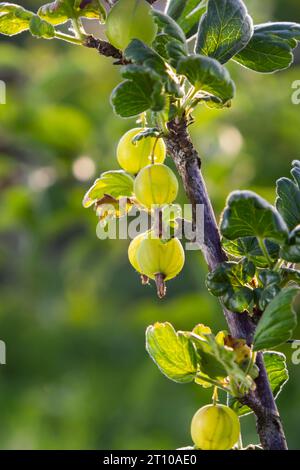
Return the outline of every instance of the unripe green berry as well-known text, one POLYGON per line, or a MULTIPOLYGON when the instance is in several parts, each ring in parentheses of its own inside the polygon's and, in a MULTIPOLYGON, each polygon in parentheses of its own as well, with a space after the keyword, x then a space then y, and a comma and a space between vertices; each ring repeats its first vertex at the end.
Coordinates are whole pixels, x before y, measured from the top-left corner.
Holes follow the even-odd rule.
POLYGON ((150 210, 154 205, 159 206, 170 204, 175 200, 178 192, 178 182, 176 176, 170 168, 163 164, 156 164, 152 165, 149 165, 142 169, 137 176, 134 183, 134 192, 138 202, 150 210))
POLYGON ((132 39, 138 39, 149 45, 153 42, 157 32, 157 27, 151 13, 152 9, 148 2, 145 0, 119 0, 111 9, 108 15, 106 23, 106 36, 111 44, 118 49, 124 50, 128 45, 132 39))
POLYGON ((238 417, 232 409, 224 405, 218 404, 214 405, 208 405, 201 408, 196 412, 192 420, 191 427, 191 433, 192 439, 197 448, 204 450, 229 450, 235 445, 238 440, 240 432, 240 425, 238 417))
POLYGON ((175 238, 165 241, 158 238, 148 238, 141 240, 136 252, 136 264, 139 269, 139 271, 151 279, 155 280, 157 275, 161 275, 163 280, 167 281, 177 276, 184 266, 185 256, 183 248, 179 240, 175 238))
POLYGON ((166 156, 166 148, 163 139, 157 139, 154 137, 146 137, 135 143, 132 142, 132 139, 141 132, 147 130, 144 128, 134 128, 125 133, 119 141, 117 149, 117 158, 120 165, 124 170, 135 175, 144 167, 151 163, 152 154, 155 163, 163 163, 166 156))

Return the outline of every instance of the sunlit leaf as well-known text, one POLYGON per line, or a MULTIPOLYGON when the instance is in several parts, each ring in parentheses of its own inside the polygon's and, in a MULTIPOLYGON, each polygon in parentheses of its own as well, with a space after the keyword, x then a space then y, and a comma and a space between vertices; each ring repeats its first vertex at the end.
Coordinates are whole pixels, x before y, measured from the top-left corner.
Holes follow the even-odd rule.
POLYGON ((5 3, 0 3, 0 34, 11 36, 18 34, 29 29, 29 25, 31 18, 35 15, 29 11, 18 5, 4 2, 5 3))
POLYGON ((234 57, 235 61, 248 68, 261 73, 272 73, 289 67, 293 61, 294 57, 292 52, 300 38, 300 25, 295 23, 267 23, 255 26, 253 35, 247 46, 234 57))
POLYGON ((265 200, 256 194, 250 191, 234 191, 228 198, 226 207, 223 214, 220 227, 222 235, 229 240, 234 240, 243 237, 254 236, 261 239, 268 239, 279 243, 284 241, 287 237, 288 231, 285 223, 280 214, 265 200))
POLYGON ((146 333, 146 349, 151 357, 163 374, 173 381, 183 383, 190 382, 194 380, 197 370, 196 352, 191 340, 182 334, 176 332, 170 323, 158 323, 148 327, 146 333))
POLYGON ((203 15, 199 25, 199 29, 196 46, 196 52, 205 55, 212 57, 216 59, 223 64, 244 48, 248 43, 253 33, 253 25, 251 17, 248 14, 245 4, 240 0, 208 0, 208 5, 207 12, 203 15))
POLYGON ((93 185, 85 195, 83 201, 83 206, 86 208, 90 207, 98 201, 103 199, 106 196, 111 196, 112 198, 119 199, 122 197, 131 197, 133 193, 133 184, 134 180, 131 176, 122 170, 115 171, 110 171, 103 173, 99 179, 97 179, 93 185))

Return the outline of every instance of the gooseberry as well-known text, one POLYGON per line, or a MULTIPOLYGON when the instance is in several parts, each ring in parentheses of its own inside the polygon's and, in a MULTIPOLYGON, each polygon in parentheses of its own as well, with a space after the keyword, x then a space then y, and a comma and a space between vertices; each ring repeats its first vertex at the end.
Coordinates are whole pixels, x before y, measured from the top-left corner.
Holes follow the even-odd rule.
POLYGON ((163 281, 167 281, 177 276, 184 266, 185 256, 183 248, 180 241, 176 238, 168 240, 162 240, 159 238, 148 237, 141 240, 136 252, 136 263, 139 271, 151 279, 156 280, 156 276, 160 275, 163 281))
POLYGON ((240 425, 238 417, 232 409, 224 405, 218 404, 213 405, 208 405, 201 408, 196 412, 192 420, 191 427, 191 433, 192 439, 196 447, 203 450, 229 450, 235 445, 238 440, 240 432, 240 425))
POLYGON ((120 140, 117 149, 117 158, 120 165, 124 170, 135 175, 144 167, 150 164, 153 157, 154 163, 163 163, 166 156, 166 148, 163 139, 157 139, 154 137, 147 137, 142 139, 135 143, 132 142, 132 139, 141 132, 147 130, 144 128, 134 128, 125 133, 120 140))
POLYGON ((163 164, 156 164, 152 165, 149 165, 143 168, 136 177, 134 184, 134 191, 137 201, 149 209, 156 205, 162 206, 167 204, 171 204, 176 198, 178 191, 178 182, 176 176, 170 168, 163 164))
POLYGON ((152 9, 148 2, 145 0, 119 0, 111 9, 108 15, 106 23, 106 36, 111 44, 118 49, 124 50, 128 45, 132 39, 139 39, 147 44, 151 44, 156 36, 157 28, 153 17, 151 13, 152 9))

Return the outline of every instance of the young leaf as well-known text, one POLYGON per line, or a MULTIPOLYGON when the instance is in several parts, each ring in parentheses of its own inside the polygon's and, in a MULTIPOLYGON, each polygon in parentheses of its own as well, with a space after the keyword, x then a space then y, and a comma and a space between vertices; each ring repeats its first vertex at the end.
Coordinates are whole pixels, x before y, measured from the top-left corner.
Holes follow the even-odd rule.
POLYGON ((54 2, 46 4, 40 7, 37 13, 40 18, 54 25, 64 24, 66 22, 72 17, 73 13, 73 9, 71 5, 68 1, 62 0, 55 0, 54 2))
POLYGON ((277 192, 276 207, 278 211, 281 215, 285 221, 287 225, 290 230, 294 229, 300 222, 300 169, 298 161, 294 161, 291 173, 294 179, 294 181, 288 178, 281 178, 276 182, 277 192))
POLYGON ((185 34, 188 39, 197 33, 198 26, 200 19, 205 12, 206 8, 207 1, 205 0, 201 1, 197 0, 169 0, 166 9, 166 13, 176 21, 182 29, 185 34))
POLYGON ((122 117, 130 117, 138 115, 150 109, 153 111, 161 111, 164 107, 165 103, 165 99, 162 93, 163 89, 163 85, 159 76, 153 70, 137 65, 130 65, 122 68, 122 76, 127 79, 117 86, 113 91, 111 97, 111 102, 116 113, 122 117))
POLYGON ((98 19, 102 24, 105 20, 106 18, 106 11, 101 2, 101 0, 75 0, 74 5, 74 10, 77 16, 80 17, 84 17, 92 19, 98 19))
POLYGON ((262 316, 257 326, 254 337, 254 350, 256 351, 273 348, 281 344, 290 339, 297 324, 296 314, 293 308, 292 304, 295 297, 299 291, 298 287, 283 288, 276 297, 270 302, 262 316))
POLYGON ((196 52, 212 57, 216 59, 223 64, 233 57, 247 45, 253 34, 253 25, 251 17, 249 16, 245 4, 240 0, 208 0, 208 4, 207 13, 203 15, 199 25, 199 29, 196 46, 196 52))
POLYGON ((55 30, 52 24, 49 23, 44 20, 42 20, 39 16, 35 15, 31 18, 29 25, 29 29, 31 34, 36 37, 39 38, 47 39, 51 39, 55 37, 55 30))
POLYGON ((0 3, 0 34, 11 36, 18 34, 29 29, 29 25, 31 18, 35 15, 29 11, 18 5, 4 2, 5 3, 0 3))
POLYGON ((185 383, 193 381, 197 372, 197 361, 195 348, 189 338, 182 334, 176 332, 172 325, 169 323, 157 323, 152 326, 149 326, 146 331, 146 347, 147 351, 162 373, 170 379, 176 382, 185 383))
POLYGON ((229 73, 217 60, 207 57, 199 55, 190 55, 190 56, 180 59, 177 65, 177 72, 181 75, 185 75, 196 90, 201 91, 201 90, 215 96, 221 100, 224 105, 230 101, 233 97, 235 92, 235 87, 234 83, 231 79, 229 73))
POLYGON ((228 376, 237 383, 249 389, 252 385, 252 380, 236 362, 236 356, 234 351, 223 344, 221 344, 213 334, 205 334, 200 337, 193 332, 190 336, 195 345, 198 354, 200 358, 200 372, 211 378, 217 379, 222 379, 228 376))
POLYGON ((254 294, 253 289, 249 287, 249 284, 252 280, 255 274, 255 265, 245 259, 238 263, 230 262, 225 262, 221 264, 214 270, 207 275, 206 283, 209 290, 215 296, 221 297, 226 307, 235 312, 241 312, 245 311, 253 300, 254 294))
POLYGON ((297 45, 297 43, 300 39, 300 25, 295 23, 268 23, 255 26, 253 35, 247 46, 234 57, 235 61, 248 68, 261 73, 271 73, 288 68, 293 61, 293 50, 297 45))
POLYGON ((63 24, 73 18, 83 17, 99 19, 100 22, 104 22, 106 16, 106 12, 100 0, 56 0, 40 7, 37 13, 42 19, 54 25, 63 24))
POLYGON ((234 191, 229 197, 227 201, 227 205, 224 211, 221 222, 221 232, 224 237, 230 240, 234 240, 243 237, 254 236, 260 239, 269 239, 275 242, 283 242, 287 237, 288 231, 285 222, 275 208, 257 194, 250 191, 234 191))
MULTIPOLYGON (((255 237, 245 237, 243 238, 239 238, 235 240, 228 240, 223 237, 222 244, 225 251, 230 255, 235 257, 240 258, 246 257, 248 260, 253 262, 257 267, 261 268, 268 267, 269 263, 265 256, 262 252, 258 242, 255 237)), ((274 263, 278 259, 279 251, 279 246, 276 244, 266 239, 266 246, 269 256, 274 263)))
MULTIPOLYGON (((268 351, 264 353, 264 361, 268 377, 275 400, 282 390, 283 387, 289 378, 288 371, 286 365, 286 357, 281 353, 272 351, 268 351)), ((251 409, 247 406, 243 405, 234 397, 230 397, 228 405, 240 416, 243 416, 252 413, 251 409)))
POLYGON ((133 194, 133 185, 134 181, 133 178, 122 170, 118 170, 114 171, 109 171, 102 174, 95 182, 85 195, 83 201, 83 206, 86 208, 90 207, 105 196, 108 195, 116 199, 120 199, 122 197, 131 197, 133 194))

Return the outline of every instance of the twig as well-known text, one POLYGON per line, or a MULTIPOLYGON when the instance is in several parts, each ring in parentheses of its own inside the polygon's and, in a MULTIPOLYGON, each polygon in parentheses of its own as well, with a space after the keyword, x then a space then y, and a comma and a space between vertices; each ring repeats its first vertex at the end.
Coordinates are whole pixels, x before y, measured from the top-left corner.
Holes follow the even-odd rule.
POLYGON ((114 64, 121 65, 127 64, 129 63, 123 56, 120 50, 116 48, 108 42, 100 39, 95 38, 91 35, 86 37, 86 38, 83 42, 84 47, 92 48, 96 49, 99 53, 100 54, 107 57, 111 57, 118 60, 114 64))

